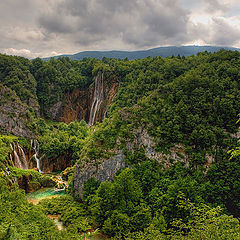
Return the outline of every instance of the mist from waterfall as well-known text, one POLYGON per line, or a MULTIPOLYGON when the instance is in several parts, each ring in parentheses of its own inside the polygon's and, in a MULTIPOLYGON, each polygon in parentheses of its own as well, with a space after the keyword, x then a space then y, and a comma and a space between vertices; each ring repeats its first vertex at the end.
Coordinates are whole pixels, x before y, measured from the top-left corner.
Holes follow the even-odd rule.
POLYGON ((103 73, 99 73, 95 78, 95 82, 94 95, 93 101, 90 112, 89 123, 90 126, 94 125, 94 124, 96 120, 96 115, 99 110, 101 104, 103 100, 103 73))

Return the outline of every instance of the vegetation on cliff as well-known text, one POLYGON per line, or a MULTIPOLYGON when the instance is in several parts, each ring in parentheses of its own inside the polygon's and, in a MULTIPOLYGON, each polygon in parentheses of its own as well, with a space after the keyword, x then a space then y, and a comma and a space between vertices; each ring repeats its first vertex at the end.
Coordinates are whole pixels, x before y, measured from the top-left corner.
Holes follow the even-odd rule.
MULTIPOLYGON (((97 171, 102 167, 101 163, 120 152, 128 168, 118 170, 114 178, 101 183, 89 175, 89 179, 84 186, 82 203, 77 202, 70 196, 44 201, 38 207, 27 204, 23 192, 15 186, 13 179, 31 174, 33 182, 40 183, 41 173, 14 169, 9 161, 10 143, 17 141, 29 148, 30 141, 12 136, 0 136, 0 179, 1 217, 0 234, 1 238, 38 239, 49 239, 50 234, 54 239, 78 239, 80 233, 97 227, 106 234, 117 239, 239 239, 240 195, 240 157, 238 143, 238 115, 240 111, 240 77, 239 73, 240 53, 223 50, 213 54, 205 52, 191 57, 148 58, 130 61, 113 59, 73 61, 68 58, 61 58, 44 62, 40 58, 30 61, 22 58, 0 55, 0 77, 2 85, 12 89, 23 103, 29 105, 29 112, 32 122, 28 125, 40 142, 40 153, 48 159, 55 159, 65 155, 71 166, 88 171, 87 167, 90 163, 96 167, 97 171), (108 108, 108 118, 90 128, 84 121, 69 124, 46 121, 56 103, 63 100, 65 94, 77 88, 89 87, 98 71, 116 75, 120 80, 120 88, 112 103, 108 108), (58 232, 51 221, 43 214, 60 214, 67 231, 58 232), (30 105, 31 99, 37 100, 37 104, 30 105), (38 103, 42 119, 38 118, 38 103), (10 171, 10 176, 7 172, 6 166, 10 171), (26 220, 21 223, 20 217, 26 220)), ((70 188, 76 196, 77 190, 72 188, 80 176, 70 177, 70 188)))

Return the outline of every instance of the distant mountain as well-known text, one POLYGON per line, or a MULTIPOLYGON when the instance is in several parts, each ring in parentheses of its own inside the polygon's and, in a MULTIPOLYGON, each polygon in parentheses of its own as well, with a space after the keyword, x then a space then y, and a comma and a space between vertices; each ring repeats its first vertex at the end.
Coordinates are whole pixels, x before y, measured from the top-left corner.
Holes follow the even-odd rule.
MULTIPOLYGON (((181 47, 173 46, 169 46, 167 47, 163 47, 153 48, 148 50, 130 51, 85 51, 81 52, 71 55, 64 55, 54 56, 54 58, 64 57, 68 57, 73 60, 82 60, 82 59, 87 57, 92 58, 102 59, 103 57, 110 58, 114 58, 123 59, 128 58, 129 60, 134 59, 139 59, 144 58, 149 56, 152 57, 159 56, 164 57, 181 55, 179 56, 188 56, 195 55, 199 52, 203 52, 205 51, 212 52, 216 52, 223 48, 229 50, 235 51, 240 51, 240 49, 238 48, 229 47, 215 46, 179 46, 181 47)), ((47 60, 46 61, 50 59, 50 57, 48 58, 43 58, 43 60, 47 60)))

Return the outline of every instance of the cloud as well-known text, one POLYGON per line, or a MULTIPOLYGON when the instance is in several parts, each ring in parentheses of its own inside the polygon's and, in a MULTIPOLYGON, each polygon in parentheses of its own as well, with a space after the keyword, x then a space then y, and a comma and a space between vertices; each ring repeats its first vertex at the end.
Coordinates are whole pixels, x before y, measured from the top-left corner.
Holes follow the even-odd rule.
MULTIPOLYGON (((204 1, 206 5, 206 12, 208 12, 213 13, 218 11, 222 12, 226 12, 230 10, 229 2, 227 3, 220 3, 219 0, 204 0, 204 1)), ((222 2, 224 2, 223 0, 222 2)))
POLYGON ((211 28, 212 28, 211 38, 209 42, 217 45, 226 46, 230 46, 234 45, 239 42, 240 38, 240 29, 236 27, 232 26, 232 25, 222 18, 214 18, 211 20, 213 20, 211 28))
POLYGON ((37 56, 49 56, 53 51, 56 53, 74 53, 85 50, 127 50, 144 49, 152 47, 168 45, 177 45, 192 44, 196 42, 203 44, 240 46, 239 25, 239 16, 240 10, 238 0, 200 0, 198 1, 186 0, 71 0, 1 0, 0 3, 0 50, 10 54, 20 54, 31 58, 37 56))
POLYGON ((3 48, 2 53, 9 55, 18 56, 22 56, 27 58, 31 58, 29 59, 37 57, 40 54, 38 53, 32 53, 30 50, 26 49, 18 49, 20 50, 12 48, 6 48, 8 49, 4 49, 3 48))
POLYGON ((25 57, 29 59, 32 59, 38 57, 46 57, 60 55, 63 54, 59 52, 55 52, 53 51, 48 53, 50 54, 46 55, 44 54, 37 52, 39 53, 35 52, 32 52, 28 49, 19 49, 9 48, 5 48, 7 49, 2 49, 1 53, 2 52, 4 54, 15 56, 21 56, 25 57))
POLYGON ((182 7, 177 0, 144 0, 140 1, 136 0, 122 0, 120 4, 118 0, 102 0, 101 3, 96 0, 67 0, 55 6, 60 17, 57 17, 54 11, 50 12, 39 17, 38 21, 39 25, 49 33, 60 33, 66 35, 70 33, 76 43, 83 46, 88 46, 105 41, 109 38, 121 39, 127 45, 131 45, 137 47, 143 47, 152 46, 157 44, 178 43, 186 39, 186 28, 188 20, 188 16, 189 12, 182 7))

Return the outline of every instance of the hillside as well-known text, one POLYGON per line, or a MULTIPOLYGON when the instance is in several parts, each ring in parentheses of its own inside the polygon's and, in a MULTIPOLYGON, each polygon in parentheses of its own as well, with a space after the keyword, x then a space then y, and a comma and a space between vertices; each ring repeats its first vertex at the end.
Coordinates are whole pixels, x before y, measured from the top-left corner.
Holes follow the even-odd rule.
MULTIPOLYGON (((179 46, 181 47, 174 46, 171 46, 167 47, 160 47, 147 50, 129 51, 86 51, 80 52, 72 55, 68 55, 52 56, 56 59, 60 57, 68 57, 73 60, 81 60, 85 58, 92 58, 101 59, 105 57, 108 58, 112 58, 123 59, 128 58, 129 60, 136 59, 140 59, 148 57, 154 57, 158 56, 165 57, 174 56, 178 56, 178 55, 187 57, 188 56, 195 55, 199 52, 205 52, 203 51, 213 52, 211 53, 216 52, 224 48, 225 50, 239 51, 239 49, 230 47, 216 46, 179 46)), ((44 60, 50 60, 50 56, 49 58, 44 58, 44 60)))
POLYGON ((128 59, 105 58, 101 60, 94 58, 88 58, 78 61, 63 57, 46 61, 38 58, 31 61, 23 58, 0 55, 0 112, 0 198, 5 200, 1 203, 1 212, 0 239, 49 239, 50 234, 55 239, 81 239, 82 234, 98 229, 108 237, 131 240, 180 239, 184 240, 211 239, 240 239, 240 204, 239 200, 240 192, 239 114, 240 110, 240 53, 236 51, 221 50, 215 53, 216 48, 209 47, 207 52, 197 53, 200 47, 175 47, 149 50, 153 54, 165 53, 164 58, 159 56, 143 58, 147 52, 139 52, 128 59), (36 206, 27 203, 24 193, 55 185, 52 179, 57 173, 68 182, 67 196, 53 199, 45 199, 36 206), (57 215, 66 229, 58 232, 53 222, 46 217, 47 214, 57 215), (169 50, 173 53, 170 57, 166 57, 169 50), (25 220, 21 222, 21 214, 25 220))

